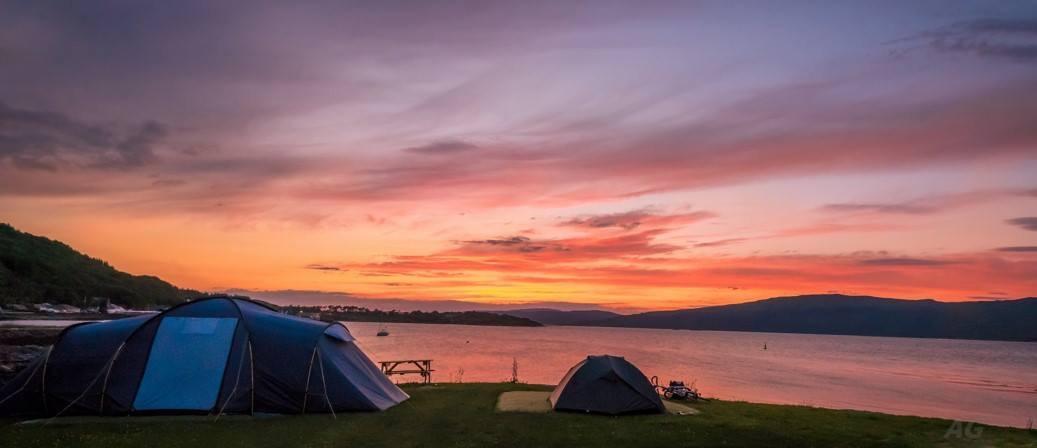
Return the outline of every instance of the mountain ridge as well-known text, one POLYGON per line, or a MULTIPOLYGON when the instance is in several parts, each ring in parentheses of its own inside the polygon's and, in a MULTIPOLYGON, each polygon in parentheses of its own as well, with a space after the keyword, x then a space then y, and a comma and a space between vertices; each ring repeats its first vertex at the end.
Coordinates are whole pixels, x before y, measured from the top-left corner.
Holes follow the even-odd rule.
POLYGON ((526 318, 540 323, 546 325, 577 325, 592 324, 596 322, 616 317, 622 316, 621 314, 602 310, 560 310, 549 308, 522 308, 520 309, 501 311, 497 313, 526 318))
POLYGON ((732 331, 935 338, 1023 341, 1037 341, 1037 297, 994 301, 945 302, 928 299, 913 300, 868 296, 854 296, 834 294, 812 294, 808 295, 775 297, 746 303, 667 311, 655 311, 615 317, 591 323, 590 326, 732 331))

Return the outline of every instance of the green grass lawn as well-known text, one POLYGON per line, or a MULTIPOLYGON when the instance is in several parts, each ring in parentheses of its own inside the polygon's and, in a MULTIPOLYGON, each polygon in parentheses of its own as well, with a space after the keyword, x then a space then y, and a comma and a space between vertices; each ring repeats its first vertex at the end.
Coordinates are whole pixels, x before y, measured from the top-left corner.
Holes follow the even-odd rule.
POLYGON ((329 415, 316 415, 263 418, 231 418, 214 422, 207 420, 111 418, 89 418, 85 422, 61 421, 48 425, 13 425, 13 420, 0 420, 0 447, 28 447, 282 447, 336 446, 345 447, 571 447, 578 446, 609 447, 658 446, 662 447, 749 446, 777 447, 960 446, 1037 447, 1037 432, 984 426, 978 439, 944 438, 952 422, 944 420, 894 416, 863 412, 717 401, 694 405, 703 412, 698 416, 658 415, 619 417, 556 413, 544 414, 498 413, 493 410, 499 393, 511 390, 550 390, 547 386, 502 384, 452 384, 437 386, 406 386, 412 399, 386 412, 340 414, 336 420, 329 415))

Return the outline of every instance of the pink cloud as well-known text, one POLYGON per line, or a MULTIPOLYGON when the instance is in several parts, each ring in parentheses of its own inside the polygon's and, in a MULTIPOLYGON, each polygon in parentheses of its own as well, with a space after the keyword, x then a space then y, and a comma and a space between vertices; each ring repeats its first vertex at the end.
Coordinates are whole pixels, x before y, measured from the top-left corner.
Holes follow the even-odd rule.
POLYGON ((632 230, 640 227, 653 228, 663 228, 673 226, 682 226, 699 222, 716 217, 715 213, 704 211, 699 211, 686 213, 666 214, 654 213, 648 210, 635 210, 627 212, 595 215, 584 215, 564 221, 560 225, 569 227, 590 229, 611 228, 617 228, 625 230, 632 230))

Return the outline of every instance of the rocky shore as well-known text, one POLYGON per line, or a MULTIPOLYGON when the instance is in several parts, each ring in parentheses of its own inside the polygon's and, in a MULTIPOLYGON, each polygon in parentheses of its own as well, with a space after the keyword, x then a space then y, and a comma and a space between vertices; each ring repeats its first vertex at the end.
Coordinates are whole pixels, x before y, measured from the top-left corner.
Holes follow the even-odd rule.
POLYGON ((37 357, 41 356, 54 341, 62 329, 58 327, 0 327, 0 384, 4 384, 15 376, 20 371, 31 364, 37 357))

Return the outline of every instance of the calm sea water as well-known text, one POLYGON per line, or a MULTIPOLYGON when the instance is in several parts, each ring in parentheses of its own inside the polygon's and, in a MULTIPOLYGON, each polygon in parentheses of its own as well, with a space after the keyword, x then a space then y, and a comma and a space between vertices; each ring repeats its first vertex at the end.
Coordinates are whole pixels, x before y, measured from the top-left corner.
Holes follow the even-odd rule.
POLYGON ((637 365, 649 376, 658 375, 661 384, 673 378, 694 381, 704 395, 729 400, 790 404, 958 419, 1007 426, 1026 427, 1030 418, 1037 427, 1037 343, 758 333, 576 327, 548 327, 534 328, 407 324, 389 324, 390 336, 376 337, 380 324, 346 322, 364 350, 375 360, 433 358, 433 381, 502 381, 510 379, 513 360, 517 361, 520 382, 556 384, 571 366, 590 354, 609 354, 623 356, 637 365))
MULTIPOLYGON (((1037 343, 758 333, 576 327, 494 327, 414 324, 390 324, 390 337, 375 337, 381 324, 345 322, 362 347, 374 361, 409 359, 433 359, 434 382, 493 382, 510 380, 513 361, 517 362, 520 382, 556 385, 569 368, 589 354, 623 355, 650 376, 658 376, 662 384, 671 379, 693 380, 704 395, 729 400, 802 405, 957 419, 1006 426, 1027 427, 1031 418, 1037 428, 1037 343)), ((63 327, 75 321, 0 321, 0 326, 32 324, 63 327)), ((393 377, 399 381, 417 381, 418 377, 393 377)))

